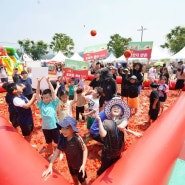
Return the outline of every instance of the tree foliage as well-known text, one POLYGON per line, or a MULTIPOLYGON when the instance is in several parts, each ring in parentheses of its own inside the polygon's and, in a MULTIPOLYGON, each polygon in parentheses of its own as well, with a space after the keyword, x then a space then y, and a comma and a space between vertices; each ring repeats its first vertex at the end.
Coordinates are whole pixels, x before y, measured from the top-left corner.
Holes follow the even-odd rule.
POLYGON ((52 39, 53 39, 51 43, 50 44, 50 48, 54 50, 53 51, 57 52, 60 51, 63 53, 64 53, 65 56, 70 56, 74 54, 74 43, 72 39, 68 36, 65 34, 59 33, 55 33, 55 34, 52 39))
POLYGON ((126 38, 122 37, 118 34, 113 34, 115 35, 110 36, 110 40, 107 45, 108 49, 108 51, 113 53, 117 58, 120 57, 127 48, 128 45, 132 39, 130 38, 126 38))
POLYGON ((170 52, 174 54, 180 51, 185 45, 185 27, 182 27, 179 26, 175 27, 175 28, 171 30, 171 32, 166 35, 166 42, 162 45, 160 46, 163 48, 167 48, 171 51, 170 52))
POLYGON ((24 39, 26 40, 18 40, 18 44, 19 44, 21 49, 17 52, 19 53, 23 53, 21 54, 25 53, 31 56, 34 60, 38 60, 41 59, 42 56, 48 53, 48 45, 41 40, 36 42, 35 44, 35 42, 28 39, 24 39))

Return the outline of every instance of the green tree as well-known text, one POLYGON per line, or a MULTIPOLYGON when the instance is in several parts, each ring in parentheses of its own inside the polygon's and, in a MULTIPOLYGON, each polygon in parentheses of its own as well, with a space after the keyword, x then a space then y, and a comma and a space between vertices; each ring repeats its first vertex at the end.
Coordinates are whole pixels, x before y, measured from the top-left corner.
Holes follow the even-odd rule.
POLYGON ((18 50, 18 53, 23 53, 21 54, 25 53, 29 55, 35 60, 40 60, 42 56, 46 55, 48 52, 48 45, 41 40, 36 42, 32 41, 28 39, 24 39, 26 40, 18 40, 18 43, 20 47, 20 50, 18 50))
POLYGON ((118 34, 115 34, 111 36, 110 37, 111 40, 110 40, 107 45, 108 49, 108 51, 113 53, 117 58, 123 55, 123 52, 126 50, 129 43, 132 39, 130 38, 126 38, 122 37, 118 34))
POLYGON ((171 30, 171 32, 166 35, 166 42, 162 45, 160 46, 163 48, 167 48, 171 51, 170 52, 174 54, 181 50, 185 45, 185 27, 182 27, 179 26, 175 27, 175 28, 171 30))
POLYGON ((59 33, 55 33, 55 34, 52 39, 53 39, 51 43, 50 44, 50 48, 54 50, 53 51, 57 52, 59 51, 63 52, 65 56, 70 56, 74 54, 74 43, 72 39, 68 36, 65 34, 59 33))

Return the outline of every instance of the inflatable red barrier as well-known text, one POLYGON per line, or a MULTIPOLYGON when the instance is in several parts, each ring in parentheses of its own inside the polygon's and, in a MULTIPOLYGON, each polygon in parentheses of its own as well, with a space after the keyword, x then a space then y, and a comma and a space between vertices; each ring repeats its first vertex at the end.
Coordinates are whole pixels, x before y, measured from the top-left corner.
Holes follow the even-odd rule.
POLYGON ((0 185, 56 185, 68 185, 69 183, 60 175, 54 173, 45 181, 41 176, 42 172, 47 168, 48 162, 34 149, 30 145, 27 141, 21 137, 9 123, 6 119, 0 117, 0 141, 1 139, 0 146, 1 150, 0 155, 0 185))
POLYGON ((124 154, 121 159, 102 174, 92 185, 105 185, 109 184, 120 185, 164 185, 168 184, 169 178, 171 174, 173 166, 180 152, 182 147, 185 140, 185 126, 184 122, 185 118, 185 114, 183 112, 185 109, 185 105, 184 101, 185 95, 182 95, 160 118, 150 127, 145 132, 143 138, 139 139, 137 143, 133 144, 124 154))
MULTIPOLYGON (((185 96, 183 93, 174 104, 166 111, 159 118, 153 125, 149 127, 142 137, 125 152, 123 154, 122 158, 108 169, 99 177, 93 182, 93 185, 106 185, 110 184, 115 185, 163 185, 167 184, 172 171, 172 168, 180 152, 185 140, 185 123, 184 125, 185 115, 183 112, 185 109, 185 104, 184 102, 185 96)), ((62 176, 55 173, 49 177, 46 181, 41 177, 42 172, 47 168, 48 162, 20 136, 5 118, 0 117, 0 146, 1 150, 0 163, 1 166, 0 171, 0 185, 52 185, 50 184, 57 185, 61 184, 65 185, 69 184, 62 176)))
POLYGON ((6 92, 6 91, 2 86, 3 83, 0 83, 0 92, 6 92))
MULTIPOLYGON (((147 79, 145 79, 143 83, 144 88, 145 87, 149 87, 150 85, 150 81, 147 79)), ((171 80, 171 86, 169 88, 170 90, 174 90, 175 88, 175 83, 176 81, 175 80, 171 80)), ((116 82, 119 84, 123 83, 122 82, 122 77, 121 76, 117 76, 116 78, 116 82)), ((92 81, 92 80, 94 77, 94 75, 89 74, 88 76, 88 80, 92 81)), ((185 85, 183 89, 184 91, 185 89, 185 85)), ((157 79, 156 82, 158 81, 157 79)))

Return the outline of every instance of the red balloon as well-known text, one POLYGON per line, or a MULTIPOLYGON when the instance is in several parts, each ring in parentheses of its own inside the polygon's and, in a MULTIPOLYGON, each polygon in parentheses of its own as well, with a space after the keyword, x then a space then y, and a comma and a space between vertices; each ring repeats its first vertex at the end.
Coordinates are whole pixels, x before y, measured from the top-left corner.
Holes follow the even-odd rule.
POLYGON ((125 58, 129 58, 131 55, 131 51, 129 50, 125 50, 124 53, 125 58))
POLYGON ((90 36, 96 36, 97 33, 96 30, 91 30, 90 34, 92 35, 90 36))

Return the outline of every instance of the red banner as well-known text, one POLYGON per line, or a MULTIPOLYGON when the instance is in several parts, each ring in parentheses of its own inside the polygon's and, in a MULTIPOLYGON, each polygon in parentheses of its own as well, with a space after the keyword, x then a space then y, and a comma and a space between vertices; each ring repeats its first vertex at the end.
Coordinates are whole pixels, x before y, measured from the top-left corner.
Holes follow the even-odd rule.
POLYGON ((152 49, 147 49, 149 50, 131 50, 132 54, 131 52, 131 57, 129 58, 149 58, 147 59, 151 58, 151 55, 152 49))
POLYGON ((80 78, 87 79, 88 77, 88 70, 76 70, 69 68, 64 68, 64 75, 69 78, 80 78))
POLYGON ((105 49, 100 51, 89 53, 84 53, 84 61, 88 61, 101 58, 105 58, 108 56, 108 52, 107 49, 105 49))

